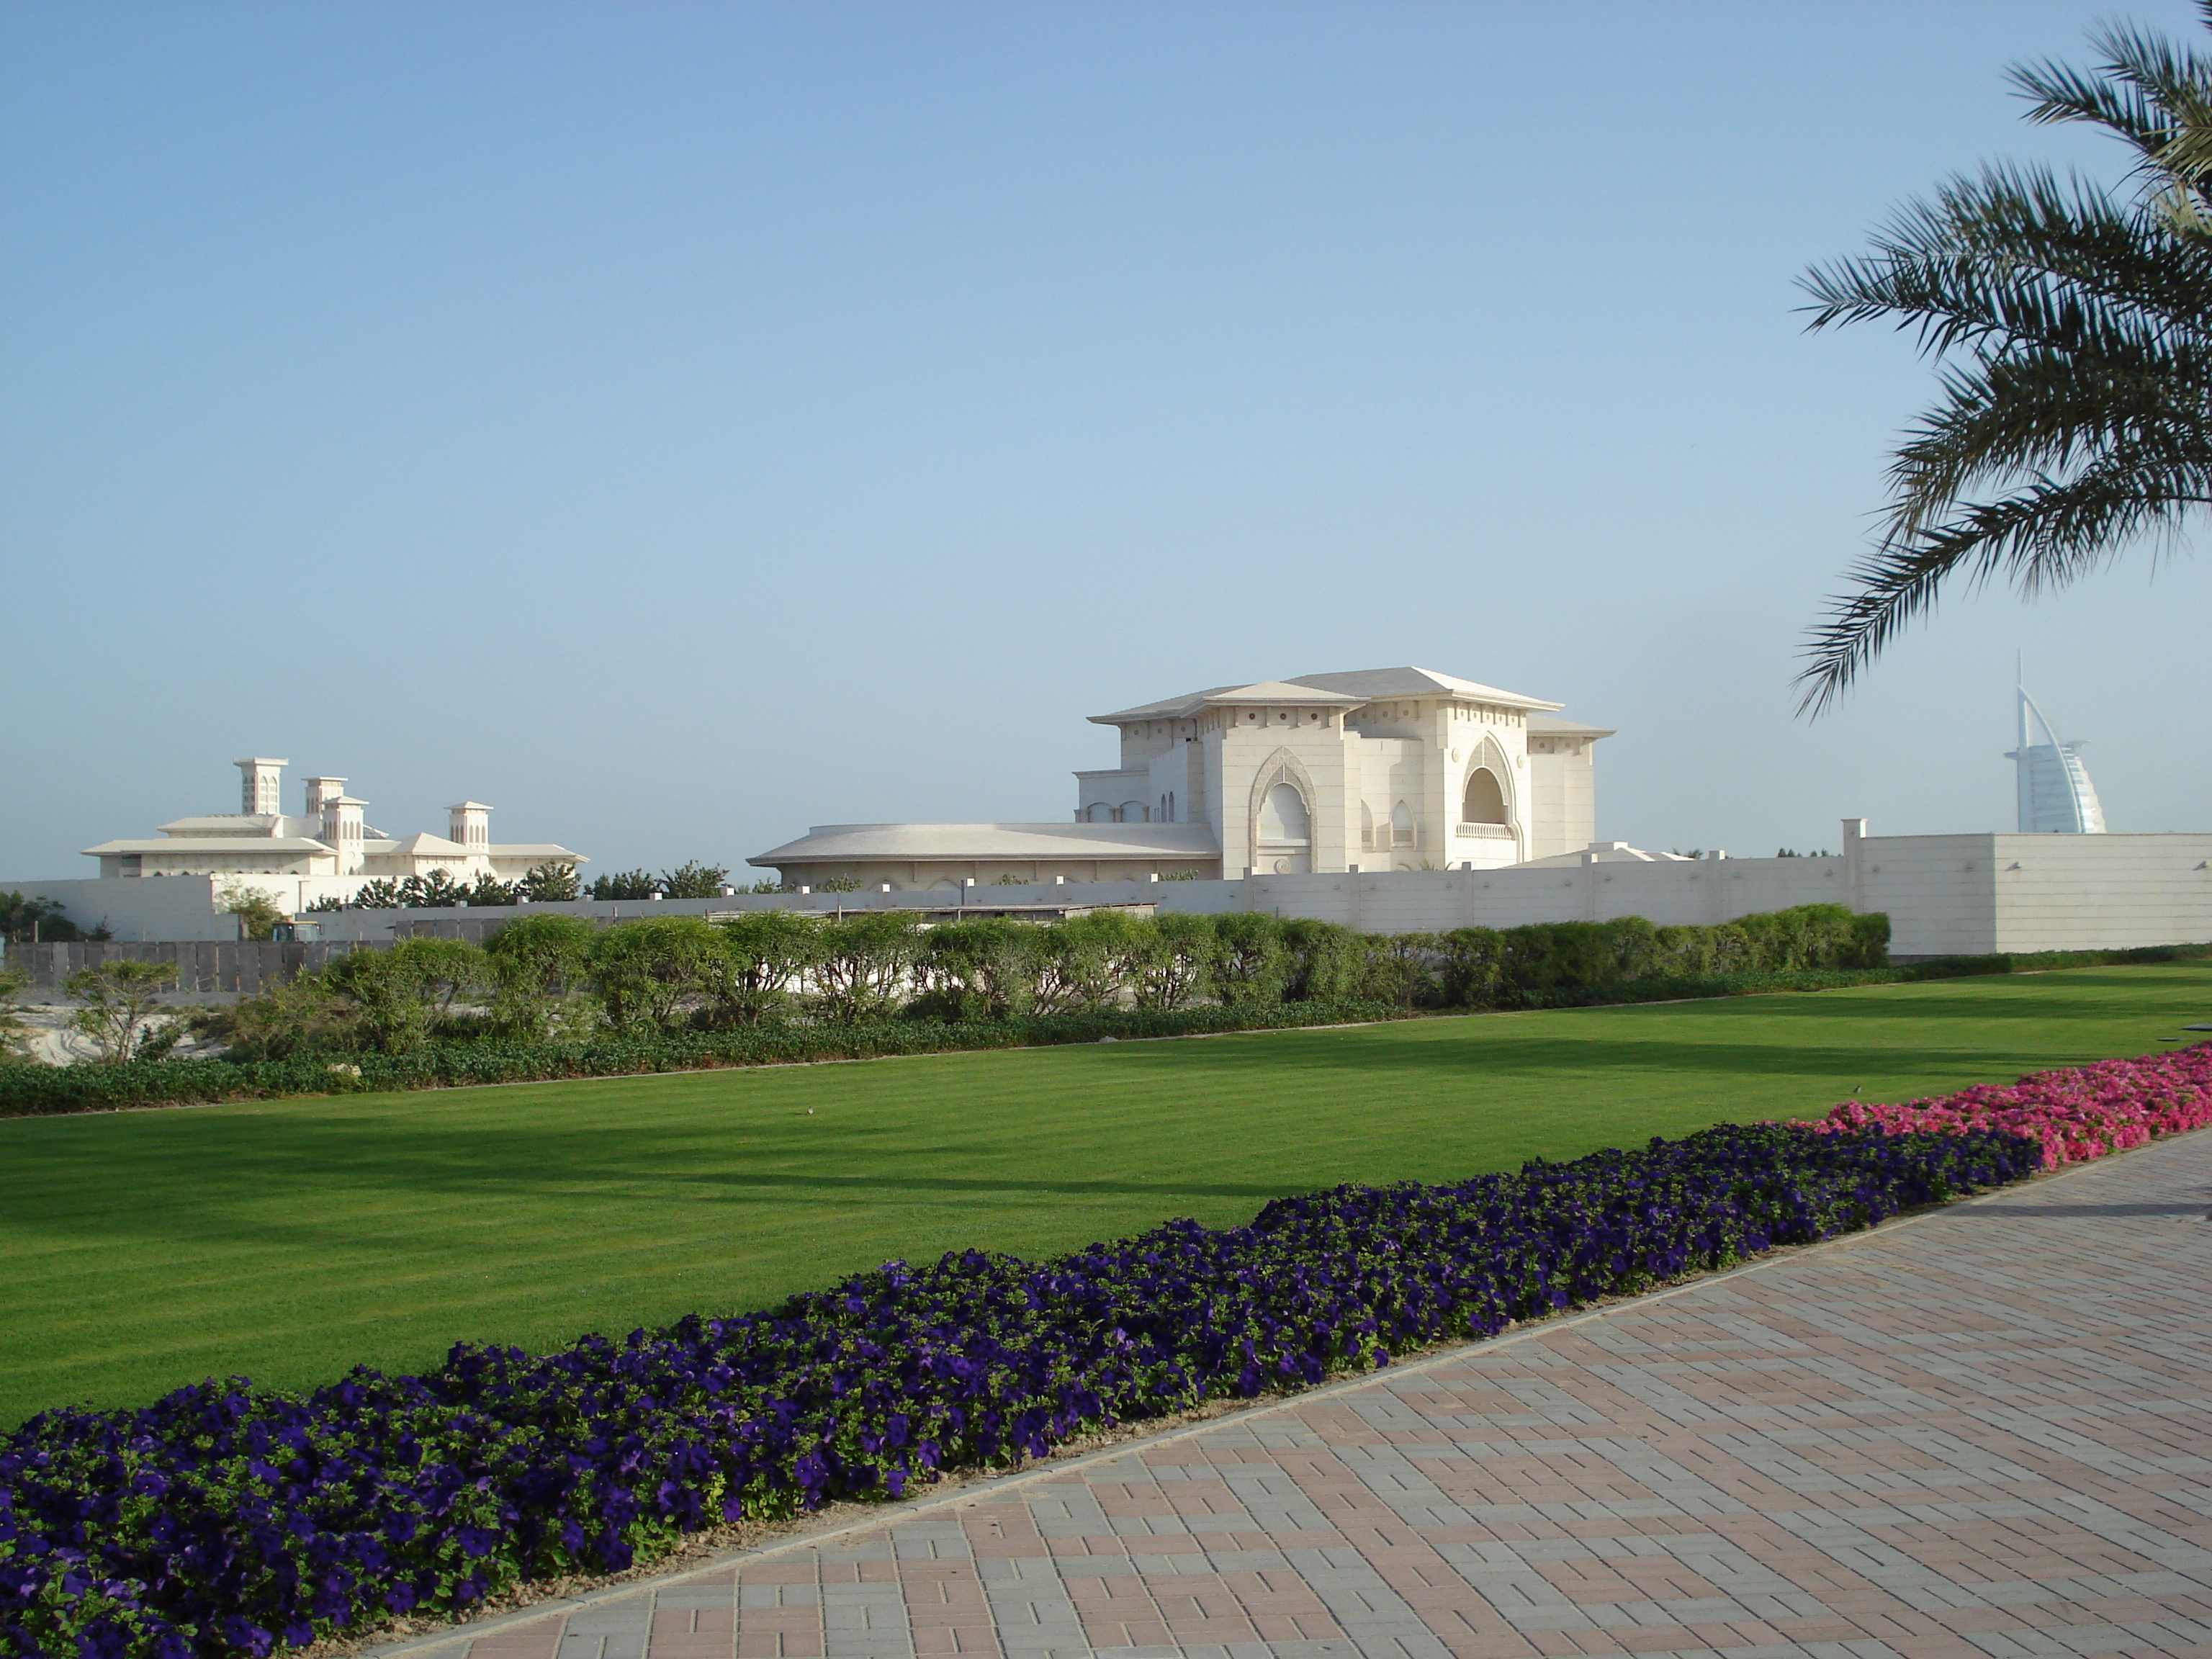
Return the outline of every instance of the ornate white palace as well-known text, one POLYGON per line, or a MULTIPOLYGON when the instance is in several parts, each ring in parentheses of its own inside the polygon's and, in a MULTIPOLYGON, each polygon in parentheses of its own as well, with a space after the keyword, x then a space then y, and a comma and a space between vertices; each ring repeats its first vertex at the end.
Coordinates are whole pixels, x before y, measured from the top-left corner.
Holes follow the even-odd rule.
POLYGON ((583 855, 551 843, 492 843, 489 838, 489 807, 470 799, 451 805, 447 837, 424 833, 394 838, 364 822, 367 803, 346 794, 343 777, 324 775, 306 779, 304 814, 289 817, 280 810, 283 758, 251 757, 236 761, 243 776, 240 812, 183 817, 159 826, 159 838, 112 840, 82 850, 99 860, 101 877, 236 876, 330 877, 398 880, 441 871, 464 884, 485 873, 508 882, 544 864, 578 865, 583 855))
POLYGON ((1090 718, 1120 732, 1120 765, 1079 772, 1073 823, 829 824, 748 860, 796 886, 836 880, 907 890, 1000 881, 1086 881, 1389 870, 1493 868, 1585 849, 1594 839, 1594 744, 1613 732, 1558 718, 1559 704, 1416 667, 1397 667, 1216 688, 1090 718))

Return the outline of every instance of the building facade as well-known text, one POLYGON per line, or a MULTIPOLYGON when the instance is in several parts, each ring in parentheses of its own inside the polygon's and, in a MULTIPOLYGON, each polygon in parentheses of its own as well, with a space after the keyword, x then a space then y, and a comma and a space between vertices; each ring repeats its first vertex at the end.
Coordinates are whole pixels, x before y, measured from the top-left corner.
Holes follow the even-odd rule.
MULTIPOLYGON (((588 860, 563 847, 550 843, 494 843, 489 837, 489 807, 471 799, 450 806, 447 835, 389 836, 365 822, 366 802, 347 794, 344 777, 320 775, 306 779, 302 813, 285 815, 281 805, 283 759, 254 757, 236 761, 242 775, 240 812, 182 817, 159 826, 156 837, 113 840, 82 850, 98 860, 102 878, 185 876, 346 878, 354 887, 378 879, 398 881, 441 872, 464 885, 485 874, 509 882, 546 863, 571 866, 588 860)), ((342 882, 328 889, 342 895, 351 890, 342 882)))
POLYGON ((1594 744, 1613 732, 1559 718, 1559 704, 1417 667, 1398 667, 1218 687, 1090 718, 1119 734, 1119 765, 1078 772, 1074 823, 831 824, 749 860, 795 886, 834 881, 898 890, 1006 881, 1077 881, 1498 867, 1583 848, 1595 836, 1594 744))

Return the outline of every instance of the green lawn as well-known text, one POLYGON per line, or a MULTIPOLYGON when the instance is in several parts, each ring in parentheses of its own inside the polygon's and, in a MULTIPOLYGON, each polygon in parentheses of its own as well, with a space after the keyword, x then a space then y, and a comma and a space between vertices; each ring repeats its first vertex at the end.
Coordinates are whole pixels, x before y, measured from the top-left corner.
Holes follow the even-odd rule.
POLYGON ((582 1333, 755 1306, 885 1259, 980 1244, 1035 1255, 1189 1214, 1214 1224, 1247 1218, 1267 1198, 1346 1181, 1448 1178, 1736 1120, 1818 1114, 1859 1084, 1866 1099, 1897 1098, 2086 1058, 2149 1052, 2212 1012, 2212 964, 2174 964, 1636 1007, 1428 1020, 1389 1026, 0 1122, 0 1424, 66 1400, 137 1404, 179 1382, 233 1370, 283 1385, 313 1384, 357 1363, 418 1369, 459 1336, 547 1346, 582 1333))

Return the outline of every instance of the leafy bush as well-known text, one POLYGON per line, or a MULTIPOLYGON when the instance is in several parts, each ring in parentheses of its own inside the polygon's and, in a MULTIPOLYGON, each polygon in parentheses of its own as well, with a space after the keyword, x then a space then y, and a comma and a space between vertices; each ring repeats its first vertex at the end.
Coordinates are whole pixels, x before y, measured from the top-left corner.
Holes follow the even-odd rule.
POLYGON ((817 958, 822 946, 823 925, 811 915, 772 908, 726 916, 716 924, 721 936, 721 954, 706 988, 711 1005, 711 1024, 721 1028, 752 1026, 787 1012, 794 1001, 793 988, 817 958))
POLYGON ((1282 937, 1288 961, 1282 995, 1288 1001, 1339 1001, 1356 995, 1365 963, 1363 938, 1346 927, 1315 920, 1299 919, 1284 921, 1282 937))
POLYGON ((485 960, 494 989, 490 1023, 493 1035, 503 1040, 532 1042, 581 1037, 599 1021, 599 1005, 582 995, 598 928, 586 918, 546 912, 520 918, 502 927, 485 943, 485 960))
POLYGON ((1281 1001, 1291 965, 1280 920, 1269 913, 1245 912, 1222 915, 1215 920, 1210 968, 1212 986, 1220 1002, 1232 1006, 1281 1001))
POLYGON ((232 1057, 138 1062, 124 1066, 0 1067, 0 1116, 58 1115, 128 1106, 401 1090, 1018 1048, 1237 1031, 1279 1030, 1390 1018, 1395 1011, 1375 1005, 1316 1003, 1237 1008, 1210 1006, 1172 1011, 1112 1010, 997 1022, 940 1023, 897 1019, 851 1024, 769 1024, 731 1030, 627 1037, 605 1033, 579 1041, 506 1042, 490 1036, 465 1044, 413 1043, 398 1050, 319 1048, 310 1042, 232 1057))
POLYGON ((1133 930, 1127 963, 1136 1006, 1173 1011, 1203 1000, 1212 987, 1216 925, 1212 916, 1170 913, 1153 916, 1150 925, 1133 930))
POLYGON ((647 918, 600 929, 590 943, 588 960, 590 975, 610 1026, 621 1036, 672 1031, 688 1023, 690 1005, 706 993, 714 978, 713 961, 722 953, 722 938, 704 918, 681 915, 647 918))
POLYGON ((180 1389, 143 1411, 56 1410, 31 1419, 0 1449, 0 1640, 10 1652, 152 1659, 253 1656, 359 1632, 391 1614, 460 1613, 526 1579, 624 1570, 665 1551, 684 1533, 744 1518, 787 1517, 838 1498, 894 1498, 953 1467, 1012 1463, 1103 1427, 1383 1365, 1409 1347, 1495 1334, 1510 1323, 1870 1224, 1905 1208, 2015 1180, 2037 1167, 2034 1144, 2001 1133, 1894 1134, 1738 1127, 1443 1186, 1350 1187, 1269 1203, 1249 1225, 1215 1231, 1186 1220, 1036 1264, 970 1249, 916 1269, 897 1261, 765 1312, 581 1340, 549 1355, 459 1343, 428 1376, 386 1377, 364 1369, 306 1395, 215 1382, 180 1389))
POLYGON ((881 1018, 896 1009, 923 949, 924 933, 910 914, 890 911, 862 911, 844 917, 826 932, 811 969, 815 1006, 825 1018, 838 1021, 865 1021, 881 1018))
POLYGON ((157 1026, 155 1020, 161 1009, 158 994, 174 986, 178 975, 174 963, 121 957, 73 970, 62 982, 65 994, 83 1006, 71 1012, 70 1026, 93 1043, 100 1063, 118 1066, 141 1059, 156 1059, 175 1045, 184 1029, 172 1022, 157 1026))
POLYGON ((601 901, 652 899, 656 892, 656 878, 641 868, 628 872, 604 873, 595 878, 586 890, 587 898, 601 901))

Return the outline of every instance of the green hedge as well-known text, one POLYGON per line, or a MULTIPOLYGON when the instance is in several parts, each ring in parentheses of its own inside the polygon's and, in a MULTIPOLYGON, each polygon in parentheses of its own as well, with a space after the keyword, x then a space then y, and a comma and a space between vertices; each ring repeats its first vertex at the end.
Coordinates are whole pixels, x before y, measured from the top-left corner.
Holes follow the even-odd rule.
POLYGON ((1055 1045, 1369 1022, 1401 1018, 1398 1009, 1370 1001, 1208 1006, 1170 1011, 1133 1011, 989 1022, 885 1021, 848 1024, 790 1024, 647 1039, 602 1038, 574 1044, 468 1043, 428 1047, 402 1054, 325 1053, 271 1060, 167 1060, 125 1064, 0 1067, 0 1116, 58 1115, 134 1106, 204 1103, 233 1099, 418 1089, 1055 1045))

